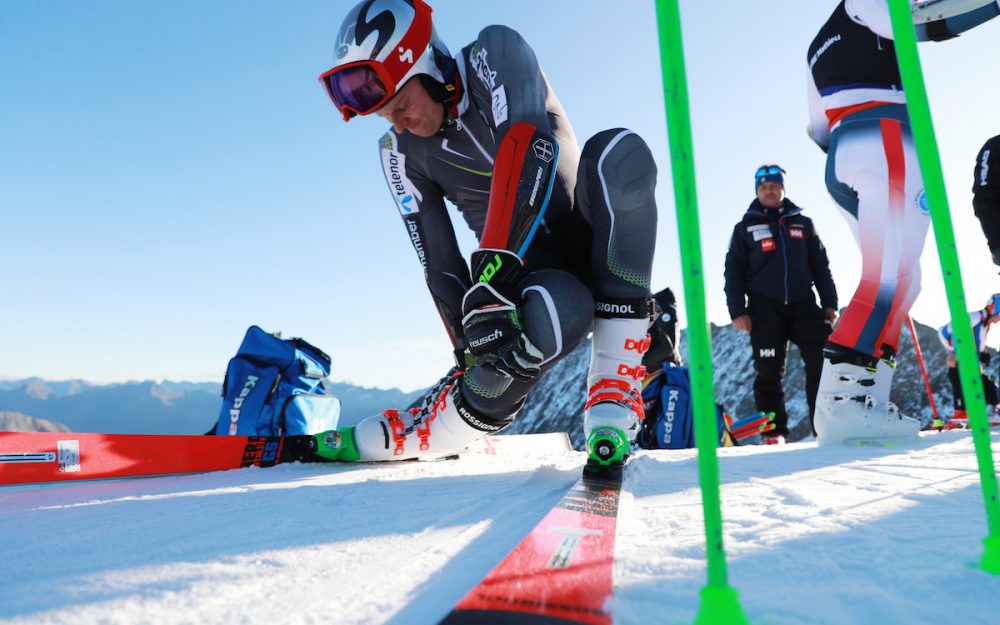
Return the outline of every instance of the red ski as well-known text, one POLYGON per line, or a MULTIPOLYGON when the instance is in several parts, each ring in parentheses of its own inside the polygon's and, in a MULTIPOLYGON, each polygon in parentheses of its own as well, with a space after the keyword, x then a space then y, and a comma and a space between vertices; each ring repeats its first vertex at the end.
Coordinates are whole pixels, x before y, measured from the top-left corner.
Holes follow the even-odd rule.
POLYGON ((620 472, 582 477, 525 538, 475 587, 464 596, 440 625, 528 625, 611 625, 612 619, 608 609, 613 590, 613 563, 618 506, 622 477, 620 472))
POLYGON ((56 481, 130 477, 217 471, 252 466, 272 466, 282 462, 309 459, 308 443, 312 436, 268 437, 103 434, 31 432, 0 432, 0 485, 56 481))
MULTIPOLYGON (((136 477, 218 471, 253 466, 268 467, 287 462, 328 462, 312 453, 313 435, 277 437, 109 434, 87 433, 0 432, 0 485, 76 480, 136 477)), ((555 453, 572 449, 565 432, 523 435, 488 436, 472 444, 462 453, 490 455, 515 455, 555 453)))

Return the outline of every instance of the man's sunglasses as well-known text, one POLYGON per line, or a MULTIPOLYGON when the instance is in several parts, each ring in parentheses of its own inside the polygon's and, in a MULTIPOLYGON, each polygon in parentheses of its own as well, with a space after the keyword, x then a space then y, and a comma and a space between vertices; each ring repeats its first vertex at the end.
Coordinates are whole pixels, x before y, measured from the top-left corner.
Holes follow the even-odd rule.
POLYGON ((759 178, 768 175, 782 175, 786 173, 780 166, 774 165, 766 165, 760 167, 756 172, 755 176, 759 178))

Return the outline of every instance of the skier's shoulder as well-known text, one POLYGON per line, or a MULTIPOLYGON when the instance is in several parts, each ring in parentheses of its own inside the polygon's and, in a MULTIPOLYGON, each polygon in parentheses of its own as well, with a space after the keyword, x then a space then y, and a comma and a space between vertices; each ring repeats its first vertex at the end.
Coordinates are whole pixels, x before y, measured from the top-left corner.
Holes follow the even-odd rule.
POLYGON ((531 47, 518 31, 506 25, 495 24, 484 27, 478 34, 476 40, 471 46, 476 51, 484 49, 491 51, 497 56, 504 56, 531 51, 531 47))
POLYGON ((766 217, 762 212, 749 209, 744 213, 734 227, 734 235, 745 236, 757 229, 759 226, 768 224, 766 217))
POLYGON ((538 68, 538 64, 533 50, 520 34, 515 30, 505 25, 490 25, 480 31, 475 41, 463 49, 463 55, 473 73, 469 80, 477 80, 490 90, 495 89, 507 76, 516 77, 519 73, 538 68))
POLYGON ((815 234, 815 228, 813 220, 809 216, 804 213, 804 209, 786 200, 788 204, 786 211, 788 222, 806 228, 810 234, 815 234))
POLYGON ((759 201, 755 198, 748 206, 743 215, 740 222, 742 224, 747 223, 752 224, 764 222, 768 221, 767 216, 762 207, 759 201))
POLYGON ((794 218, 798 221, 808 222, 811 223, 811 219, 803 214, 804 209, 793 202, 789 199, 785 197, 783 212, 787 218, 794 218))
POLYGON ((391 126, 378 140, 379 149, 381 153, 392 152, 399 154, 405 154, 407 150, 407 141, 406 137, 407 133, 400 134, 395 132, 391 126))
POLYGON ((991 160, 1000 159, 1000 134, 987 140, 981 149, 979 155, 982 160, 983 155, 988 153, 991 160))
POLYGON ((384 156, 388 151, 405 157, 408 169, 420 169, 419 164, 427 160, 429 151, 435 143, 432 138, 419 137, 407 131, 398 134, 391 126, 378 140, 380 151, 384 156))

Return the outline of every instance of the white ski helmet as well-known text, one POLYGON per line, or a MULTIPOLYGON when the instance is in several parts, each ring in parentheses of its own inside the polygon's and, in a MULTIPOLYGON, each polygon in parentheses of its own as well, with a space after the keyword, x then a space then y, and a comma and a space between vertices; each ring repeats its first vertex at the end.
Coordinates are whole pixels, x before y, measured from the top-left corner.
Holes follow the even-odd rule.
POLYGON ((350 11, 341 25, 337 36, 334 67, 319 77, 335 106, 342 112, 345 122, 355 115, 367 115, 377 110, 387 102, 413 77, 428 77, 423 81, 433 99, 447 104, 456 94, 457 67, 447 48, 435 33, 431 17, 432 9, 422 0, 364 0, 350 11))

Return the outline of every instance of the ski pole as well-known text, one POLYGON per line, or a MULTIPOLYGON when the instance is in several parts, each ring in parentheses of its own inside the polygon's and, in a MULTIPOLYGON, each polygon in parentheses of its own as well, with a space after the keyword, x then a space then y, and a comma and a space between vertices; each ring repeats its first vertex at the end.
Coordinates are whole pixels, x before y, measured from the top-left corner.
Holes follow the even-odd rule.
POLYGON ((724 547, 717 448, 719 443, 713 382, 713 368, 709 328, 705 307, 704 272, 702 260, 688 92, 678 0, 656 0, 656 10, 671 166, 673 177, 688 325, 688 340, 695 421, 695 437, 698 450, 698 463, 706 539, 707 583, 700 592, 701 600, 695 625, 749 625, 749 621, 739 602, 738 592, 730 585, 724 547))
POLYGON ((983 386, 971 325, 969 324, 955 237, 929 105, 920 62, 909 0, 888 0, 898 63, 906 96, 908 112, 938 250, 953 329, 961 385, 967 405, 977 459, 989 534, 983 541, 984 551, 979 568, 1000 576, 1000 496, 986 416, 983 386))
POLYGON ((934 417, 933 426, 938 432, 943 428, 943 424, 940 418, 933 395, 927 371, 921 349, 912 318, 907 315, 907 322, 913 341, 915 350, 927 393, 934 417))

